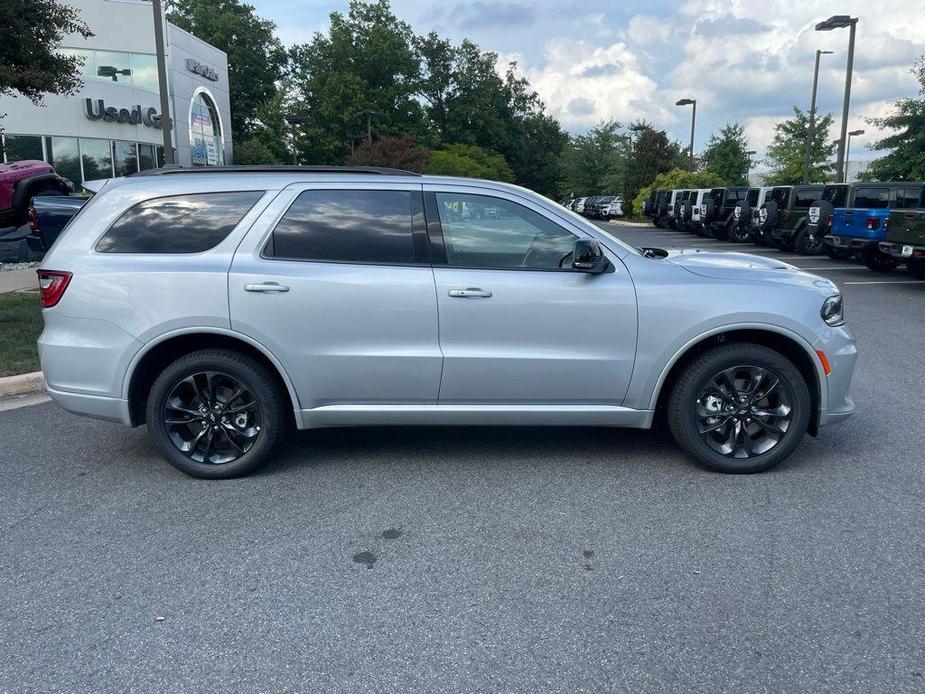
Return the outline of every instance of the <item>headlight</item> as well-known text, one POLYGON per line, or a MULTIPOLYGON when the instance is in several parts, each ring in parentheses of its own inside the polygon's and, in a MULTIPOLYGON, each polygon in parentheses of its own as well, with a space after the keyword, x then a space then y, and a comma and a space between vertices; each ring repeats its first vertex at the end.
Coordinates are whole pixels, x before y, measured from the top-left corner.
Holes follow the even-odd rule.
POLYGON ((843 299, 841 295, 835 295, 827 298, 823 304, 820 314, 825 323, 834 327, 844 323, 844 316, 843 299))

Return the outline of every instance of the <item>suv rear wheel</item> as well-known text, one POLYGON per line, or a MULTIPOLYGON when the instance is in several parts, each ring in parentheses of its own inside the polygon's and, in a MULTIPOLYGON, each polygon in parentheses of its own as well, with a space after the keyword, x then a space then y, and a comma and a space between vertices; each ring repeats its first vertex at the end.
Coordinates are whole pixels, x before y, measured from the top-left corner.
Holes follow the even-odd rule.
POLYGON ((880 252, 876 247, 869 247, 862 252, 861 258, 865 265, 871 270, 877 272, 890 272, 898 267, 899 262, 890 256, 880 252))
POLYGON ((766 470, 785 460, 798 445, 809 425, 811 400, 807 384, 793 363, 779 353, 762 345, 741 343, 716 348, 703 354, 686 367, 671 392, 668 407, 668 420, 673 436, 681 447, 706 469, 726 473, 752 473, 766 470))
POLYGON ((159 450, 173 466, 191 476, 208 479, 226 479, 247 474, 265 463, 273 451, 284 439, 290 424, 291 406, 270 372, 257 361, 232 350, 212 349, 198 351, 179 358, 168 366, 154 382, 149 395, 146 413, 149 430, 159 450))

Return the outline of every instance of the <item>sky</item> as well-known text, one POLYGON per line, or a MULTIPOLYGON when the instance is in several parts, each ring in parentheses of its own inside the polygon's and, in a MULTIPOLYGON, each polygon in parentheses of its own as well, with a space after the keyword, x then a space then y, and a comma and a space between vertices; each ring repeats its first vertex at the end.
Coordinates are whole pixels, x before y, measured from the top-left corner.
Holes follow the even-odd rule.
MULTIPOLYGON (((619 0, 392 0, 393 12, 419 33, 434 31, 457 42, 465 38, 499 54, 503 64, 513 60, 566 130, 577 134, 609 117, 624 123, 643 118, 665 129, 686 146, 690 138, 690 108, 673 105, 680 97, 697 99, 695 150, 701 152, 710 134, 730 122, 742 122, 758 160, 773 137, 773 125, 792 114, 792 105, 809 108, 816 48, 834 52, 821 58, 817 111, 836 115, 831 139, 839 137, 849 31, 815 32, 815 23, 838 13, 859 17, 848 129, 866 129, 866 134, 851 139, 851 160, 876 157, 865 145, 882 134, 864 122, 865 117, 886 115, 893 100, 918 94, 918 84, 908 69, 925 51, 925 13, 922 0, 759 0, 689 0, 682 2, 619 0)), ((287 45, 309 41, 315 32, 327 30, 330 11, 346 11, 347 0, 248 0, 260 15, 275 21, 280 39, 287 45)))

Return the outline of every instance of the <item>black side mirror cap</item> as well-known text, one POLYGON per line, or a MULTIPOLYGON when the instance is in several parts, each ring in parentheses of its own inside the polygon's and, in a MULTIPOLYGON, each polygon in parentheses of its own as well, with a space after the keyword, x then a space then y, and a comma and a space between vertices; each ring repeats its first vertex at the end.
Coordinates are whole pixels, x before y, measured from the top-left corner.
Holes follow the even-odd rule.
POLYGON ((575 243, 573 250, 573 255, 572 268, 575 270, 592 274, 599 274, 605 272, 611 264, 604 254, 598 241, 591 239, 578 239, 575 243))

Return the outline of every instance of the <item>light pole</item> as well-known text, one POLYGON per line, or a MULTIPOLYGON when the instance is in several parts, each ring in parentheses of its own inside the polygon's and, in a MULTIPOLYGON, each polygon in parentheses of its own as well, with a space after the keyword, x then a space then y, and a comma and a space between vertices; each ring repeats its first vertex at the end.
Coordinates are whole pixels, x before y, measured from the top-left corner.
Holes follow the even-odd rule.
POLYGON ((864 135, 865 131, 866 130, 860 129, 847 132, 847 141, 845 150, 844 175, 843 181, 847 183, 848 173, 848 168, 850 149, 850 141, 852 136, 864 135))
POLYGON ((696 100, 688 98, 684 98, 676 101, 676 106, 681 106, 692 105, 691 135, 690 138, 690 153, 689 151, 691 170, 694 171, 694 138, 696 114, 696 100))
POLYGON ((165 164, 170 165, 176 163, 172 142, 172 121, 170 117, 166 62, 164 46, 164 24, 161 0, 153 0, 153 5, 156 58, 160 96, 161 115, 160 126, 162 130, 165 164))
POLYGON ((837 15, 815 25, 815 30, 820 31, 829 31, 835 29, 848 27, 850 29, 843 108, 841 127, 841 135, 837 160, 837 176, 841 179, 837 182, 844 182, 842 178, 845 158, 845 150, 847 139, 847 124, 849 112, 851 82, 852 77, 856 26, 859 18, 853 18, 848 15, 837 15))
POLYGON ((354 114, 359 118, 365 118, 367 127, 367 142, 371 144, 372 140, 371 120, 372 116, 380 116, 384 114, 382 112, 369 109, 363 109, 354 114))
POLYGON ((820 61, 820 56, 834 53, 831 51, 825 51, 816 49, 815 63, 811 102, 811 106, 809 114, 809 121, 805 145, 803 184, 809 183, 809 179, 811 166, 811 148, 814 136, 815 120, 816 103, 818 80, 820 61))
POLYGON ((297 134, 297 130, 298 126, 307 124, 311 122, 311 118, 309 116, 298 114, 288 114, 284 116, 285 121, 290 125, 292 132, 292 147, 293 165, 298 165, 297 134))
POLYGON ((752 161, 751 157, 757 153, 755 150, 747 150, 745 153, 748 158, 748 161, 746 173, 746 184, 751 183, 749 182, 750 170, 752 165, 752 161))

